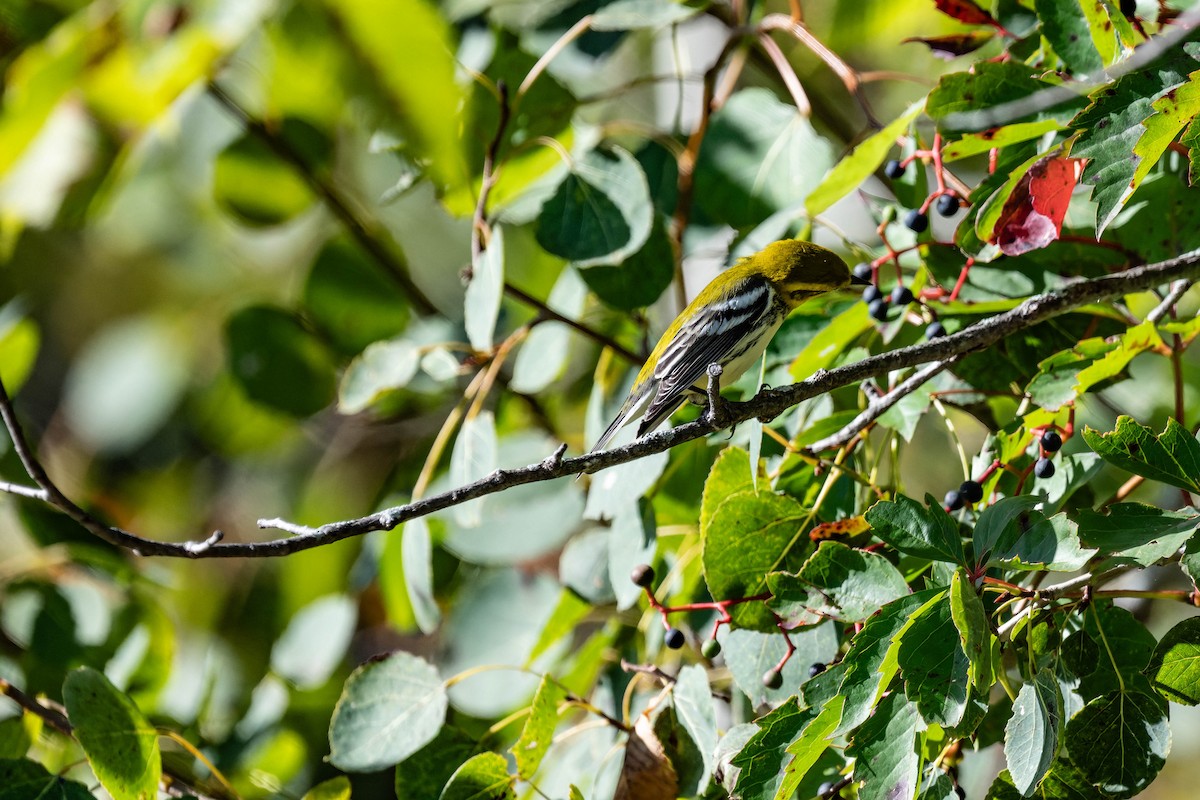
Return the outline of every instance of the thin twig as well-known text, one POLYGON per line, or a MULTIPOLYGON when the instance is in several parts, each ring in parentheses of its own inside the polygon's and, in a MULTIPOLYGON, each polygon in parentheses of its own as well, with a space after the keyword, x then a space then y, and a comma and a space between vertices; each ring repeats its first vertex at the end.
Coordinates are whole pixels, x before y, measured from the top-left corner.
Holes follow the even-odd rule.
POLYGON ((416 308, 424 314, 437 313, 436 307, 413 281, 405 261, 390 248, 383 244, 384 236, 381 230, 354 211, 350 200, 328 180, 318 175, 304 157, 284 139, 262 122, 254 118, 217 83, 211 81, 208 86, 209 94, 245 127, 247 131, 259 139, 280 158, 292 166, 309 186, 325 203, 359 245, 379 264, 402 289, 416 308))
POLYGON ((794 69, 787 59, 779 45, 771 38, 768 32, 759 33, 759 42, 775 66, 793 101, 801 115, 808 117, 812 115, 812 106, 804 90, 794 69))
POLYGON ((956 355, 943 361, 932 363, 918 371, 893 389, 880 397, 871 399, 867 408, 836 433, 809 445, 805 448, 810 454, 840 447, 855 437, 868 425, 876 420, 903 398, 916 391, 926 382, 944 370, 961 357, 956 355))
POLYGON ((506 294, 536 309, 542 317, 564 324, 600 345, 610 349, 616 355, 636 366, 641 366, 646 359, 637 355, 610 337, 579 322, 566 317, 544 303, 511 284, 506 282, 503 287, 506 294))
POLYGON ((39 717, 60 732, 68 736, 73 734, 73 727, 65 715, 56 709, 43 705, 22 691, 5 679, 0 678, 0 692, 11 699, 23 708, 39 717))
POLYGON ((1191 280, 1180 280, 1173 284, 1169 292, 1157 306, 1146 316, 1145 320, 1156 324, 1172 311, 1174 307, 1193 285, 1191 280))
POLYGON ((771 31, 778 30, 788 32, 822 61, 841 79, 847 91, 855 98, 868 122, 875 130, 883 127, 874 113, 862 89, 862 81, 859 73, 839 56, 813 35, 804 23, 794 20, 789 15, 774 13, 765 15, 758 28, 763 31, 771 31))

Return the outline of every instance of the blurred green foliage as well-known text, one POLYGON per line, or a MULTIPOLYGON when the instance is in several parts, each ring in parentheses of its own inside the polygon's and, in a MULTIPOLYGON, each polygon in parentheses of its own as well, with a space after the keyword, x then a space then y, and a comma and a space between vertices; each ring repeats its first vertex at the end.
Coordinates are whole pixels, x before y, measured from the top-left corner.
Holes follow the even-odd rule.
MULTIPOLYGON (((357 517, 593 442, 622 398, 638 356, 723 262, 796 234, 875 266, 884 293, 900 282, 928 300, 879 324, 846 296, 817 299, 788 320, 766 356, 764 383, 779 385, 917 340, 935 316, 951 333, 1043 291, 1197 248, 1200 53, 1192 35, 1112 86, 1087 84, 1176 29, 1163 23, 1188 3, 1078 3, 984 2, 991 22, 967 28, 924 0, 797 3, 812 41, 787 34, 792 4, 653 0, 126 0, 7 0, 0 16, 0 375, 39 457, 61 489, 97 520, 157 540, 264 541, 258 519, 310 526, 357 517), (1001 257, 993 234, 1037 157, 1065 149, 1090 159, 1055 242, 1017 257, 1001 257), (967 208, 919 235, 896 220, 944 185, 925 165, 940 142, 967 208), (1063 83, 1077 87, 1068 100, 979 129, 967 116, 1063 83), (918 41, 967 31, 978 51, 948 63, 918 41), (884 160, 917 153, 902 178, 883 180, 884 160), (706 72, 719 57, 726 70, 709 78, 719 108, 703 113, 706 72)), ((763 427, 752 424, 591 476, 522 486, 382 531, 278 559, 149 560, 107 543, 38 500, 8 492, 0 504, 0 682, 65 708, 74 732, 0 699, 0 797, 155 797, 160 774, 205 796, 226 797, 813 797, 822 783, 863 782, 858 797, 1029 796, 1123 797, 1186 786, 1192 731, 1168 757, 1169 730, 1194 729, 1196 626, 1154 605, 1127 610, 1064 593, 1058 611, 1022 620, 981 580, 1056 582, 1075 569, 1172 567, 1133 590, 1186 599, 1200 573, 1193 492, 1198 469, 1194 291, 1164 320, 1141 323, 1162 298, 1144 292, 1035 326, 961 362, 897 405, 855 445, 810 458, 794 452, 847 425, 868 402, 853 386, 804 403, 763 427), (666 648, 661 618, 627 576, 641 562, 656 567, 655 595, 687 638, 683 651, 666 648), (1042 429, 1081 431, 1044 482, 1030 478, 1042 429), (950 515, 931 498, 977 476, 989 505, 950 515), (1102 734, 1131 718, 1142 728, 1117 738, 1129 758, 1114 766, 1102 734), (668 698, 656 683, 621 660, 678 675, 668 698), (696 651, 712 635, 722 646, 715 665, 696 651), (712 606, 772 591, 772 601, 712 606)), ((0 436, 0 481, 30 483, 9 439, 0 436)))

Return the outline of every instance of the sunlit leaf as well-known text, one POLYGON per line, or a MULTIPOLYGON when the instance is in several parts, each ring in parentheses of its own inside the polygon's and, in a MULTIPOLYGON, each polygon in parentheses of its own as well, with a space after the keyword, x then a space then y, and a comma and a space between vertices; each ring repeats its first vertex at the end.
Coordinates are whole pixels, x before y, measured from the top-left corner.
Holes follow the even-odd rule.
POLYGON ((1123 415, 1117 418, 1115 430, 1104 434, 1086 426, 1083 431, 1083 438, 1091 448, 1107 461, 1127 471, 1195 493, 1200 493, 1200 444, 1190 432, 1173 419, 1169 420, 1162 434, 1155 435, 1149 427, 1141 425, 1128 416, 1123 415))
POLYGON ((340 769, 350 772, 368 772, 380 770, 404 760, 434 739, 444 722, 448 701, 444 685, 435 667, 417 656, 400 650, 359 667, 349 677, 333 713, 330 725, 330 761, 340 769))
POLYGON ((751 88, 736 92, 712 118, 702 144, 695 168, 695 193, 698 204, 711 216, 736 228, 746 228, 759 223, 775 212, 801 202, 818 184, 833 162, 832 147, 796 109, 780 101, 767 89, 751 88))
POLYGON ((77 739, 82 747, 90 765, 107 792, 116 800, 152 800, 157 796, 162 767, 157 732, 128 697, 117 690, 102 673, 86 666, 69 673, 63 687, 63 699, 77 739))

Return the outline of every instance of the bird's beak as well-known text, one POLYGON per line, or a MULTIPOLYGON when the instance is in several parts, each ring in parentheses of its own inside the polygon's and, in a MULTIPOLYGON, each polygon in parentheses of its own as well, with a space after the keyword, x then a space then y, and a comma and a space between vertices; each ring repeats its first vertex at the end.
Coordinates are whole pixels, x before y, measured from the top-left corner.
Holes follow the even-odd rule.
POLYGON ((850 285, 855 286, 864 286, 871 285, 871 281, 866 278, 862 278, 856 275, 851 274, 850 281, 850 285))

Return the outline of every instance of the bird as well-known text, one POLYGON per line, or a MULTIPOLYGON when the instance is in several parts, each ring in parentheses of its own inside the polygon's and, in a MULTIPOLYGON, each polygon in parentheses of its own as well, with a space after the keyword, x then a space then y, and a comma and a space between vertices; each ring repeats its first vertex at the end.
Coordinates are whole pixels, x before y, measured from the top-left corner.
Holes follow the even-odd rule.
POLYGON ((814 296, 870 281, 853 274, 844 261, 830 250, 807 241, 781 240, 750 256, 744 257, 715 277, 674 320, 661 337, 639 373, 619 412, 588 453, 602 451, 618 430, 640 417, 637 438, 655 430, 690 396, 704 395, 709 364, 720 366, 719 388, 730 385, 757 361, 789 312, 814 296))

